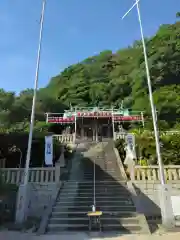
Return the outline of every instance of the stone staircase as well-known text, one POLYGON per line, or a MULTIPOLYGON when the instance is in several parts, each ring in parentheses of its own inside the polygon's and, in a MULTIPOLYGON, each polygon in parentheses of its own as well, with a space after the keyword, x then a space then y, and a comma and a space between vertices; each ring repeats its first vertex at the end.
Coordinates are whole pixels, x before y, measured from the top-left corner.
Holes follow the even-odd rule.
MULTIPOLYGON (((47 228, 47 233, 52 233, 64 231, 88 231, 88 221, 87 212, 90 211, 93 204, 94 188, 94 162, 95 164, 95 198, 97 210, 101 210, 103 214, 101 218, 102 230, 103 232, 110 231, 116 231, 126 233, 139 233, 142 229, 135 207, 132 202, 130 193, 127 188, 126 181, 123 180, 117 162, 112 143, 99 143, 90 147, 89 150, 84 153, 84 157, 80 160, 77 174, 74 174, 74 179, 71 179, 65 183, 60 195, 58 196, 56 204, 53 209, 52 214, 49 220, 47 228)), ((98 231, 98 229, 93 229, 94 231, 98 231)))

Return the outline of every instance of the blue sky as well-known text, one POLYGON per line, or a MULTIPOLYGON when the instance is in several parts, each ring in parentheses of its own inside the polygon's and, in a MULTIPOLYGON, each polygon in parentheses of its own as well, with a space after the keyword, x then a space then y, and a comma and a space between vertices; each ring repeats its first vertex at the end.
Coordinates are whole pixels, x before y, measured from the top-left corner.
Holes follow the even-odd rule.
MULTIPOLYGON (((138 25, 136 9, 133 10, 129 16, 122 21, 121 17, 132 4, 135 0, 47 0, 41 60, 39 82, 39 87, 45 87, 52 76, 56 75, 66 67, 71 64, 78 62, 101 51, 109 49, 115 51, 130 44, 135 40, 140 38, 139 26, 138 25)), ((42 0, 0 0, 0 88, 4 88, 5 90, 18 92, 26 88, 32 88, 34 80, 39 29, 39 24, 42 0)), ((145 35, 150 36, 155 33, 159 26, 164 23, 171 23, 175 22, 175 13, 180 10, 180 0, 141 0, 141 8, 144 31, 145 35)))

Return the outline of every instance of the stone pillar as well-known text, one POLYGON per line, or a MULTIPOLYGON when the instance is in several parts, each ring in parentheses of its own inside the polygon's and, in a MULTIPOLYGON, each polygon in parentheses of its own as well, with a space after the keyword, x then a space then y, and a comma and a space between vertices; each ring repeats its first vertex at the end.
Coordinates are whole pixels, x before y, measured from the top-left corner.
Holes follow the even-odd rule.
POLYGON ((4 158, 2 159, 0 159, 0 168, 5 168, 6 164, 6 159, 4 158))
POLYGON ((124 163, 127 167, 128 165, 128 169, 130 176, 131 181, 134 181, 135 179, 135 163, 133 155, 131 149, 128 147, 127 146, 126 153, 126 157, 124 161, 124 163))
POLYGON ((108 134, 108 138, 112 137, 109 135, 111 135, 110 128, 110 127, 108 124, 108 130, 107 128, 108 134))
POLYGON ((96 139, 96 131, 94 126, 93 125, 92 131, 93 137, 92 135, 92 140, 95 141, 96 139))
POLYGON ((16 220, 15 218, 16 223, 21 224, 26 221, 26 220, 28 216, 28 211, 30 200, 30 186, 28 183, 27 185, 21 184, 19 187, 17 196, 16 207, 16 220))
POLYGON ((60 171, 61 165, 59 161, 57 163, 56 161, 55 168, 55 182, 58 183, 60 182, 60 171))
POLYGON ((175 227, 175 220, 173 212, 171 197, 171 188, 168 184, 162 185, 160 183, 159 188, 159 198, 161 211, 162 219, 162 224, 165 229, 171 229, 175 227))
POLYGON ((84 129, 82 125, 81 128, 81 138, 84 139, 84 129))
POLYGON ((73 133, 73 143, 76 143, 76 133, 73 133))
POLYGON ((132 164, 133 165, 128 165, 128 170, 130 174, 130 178, 132 182, 133 181, 135 180, 135 165, 134 167, 135 163, 134 165, 132 164))
POLYGON ((60 167, 65 167, 65 163, 64 152, 64 145, 62 145, 61 150, 61 154, 58 160, 59 164, 60 162, 60 167))
POLYGON ((95 140, 97 143, 98 139, 98 128, 97 121, 96 119, 95 128, 95 140))

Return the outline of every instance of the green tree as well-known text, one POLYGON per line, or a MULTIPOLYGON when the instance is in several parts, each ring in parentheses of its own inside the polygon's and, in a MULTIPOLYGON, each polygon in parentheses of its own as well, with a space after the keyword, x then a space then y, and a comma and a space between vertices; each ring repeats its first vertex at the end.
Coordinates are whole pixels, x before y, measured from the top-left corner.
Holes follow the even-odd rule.
POLYGON ((176 18, 180 18, 180 12, 177 12, 176 14, 176 18))

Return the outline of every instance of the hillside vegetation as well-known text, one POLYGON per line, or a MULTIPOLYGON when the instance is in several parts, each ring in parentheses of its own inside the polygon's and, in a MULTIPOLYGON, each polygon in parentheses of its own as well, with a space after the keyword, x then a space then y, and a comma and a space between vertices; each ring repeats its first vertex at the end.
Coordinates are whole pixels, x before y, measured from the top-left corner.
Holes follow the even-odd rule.
MULTIPOLYGON (((46 127, 44 122, 45 118, 44 113, 48 111, 55 112, 63 112, 64 109, 69 107, 69 104, 83 106, 91 106, 96 105, 108 107, 112 105, 119 107, 123 99, 124 108, 130 108, 136 110, 141 110, 150 115, 149 99, 142 46, 141 41, 135 41, 133 45, 113 53, 109 50, 104 51, 95 56, 90 57, 81 62, 70 66, 57 76, 51 79, 47 87, 39 90, 36 108, 36 128, 42 131, 46 127)), ((180 21, 170 25, 161 25, 157 33, 152 38, 146 39, 150 70, 155 104, 158 111, 159 119, 164 120, 167 128, 177 126, 179 126, 180 114, 180 21)), ((5 92, 2 88, 0 91, 0 123, 1 132, 8 131, 28 131, 28 124, 30 117, 33 91, 30 89, 24 90, 18 97, 12 92, 5 92)))

